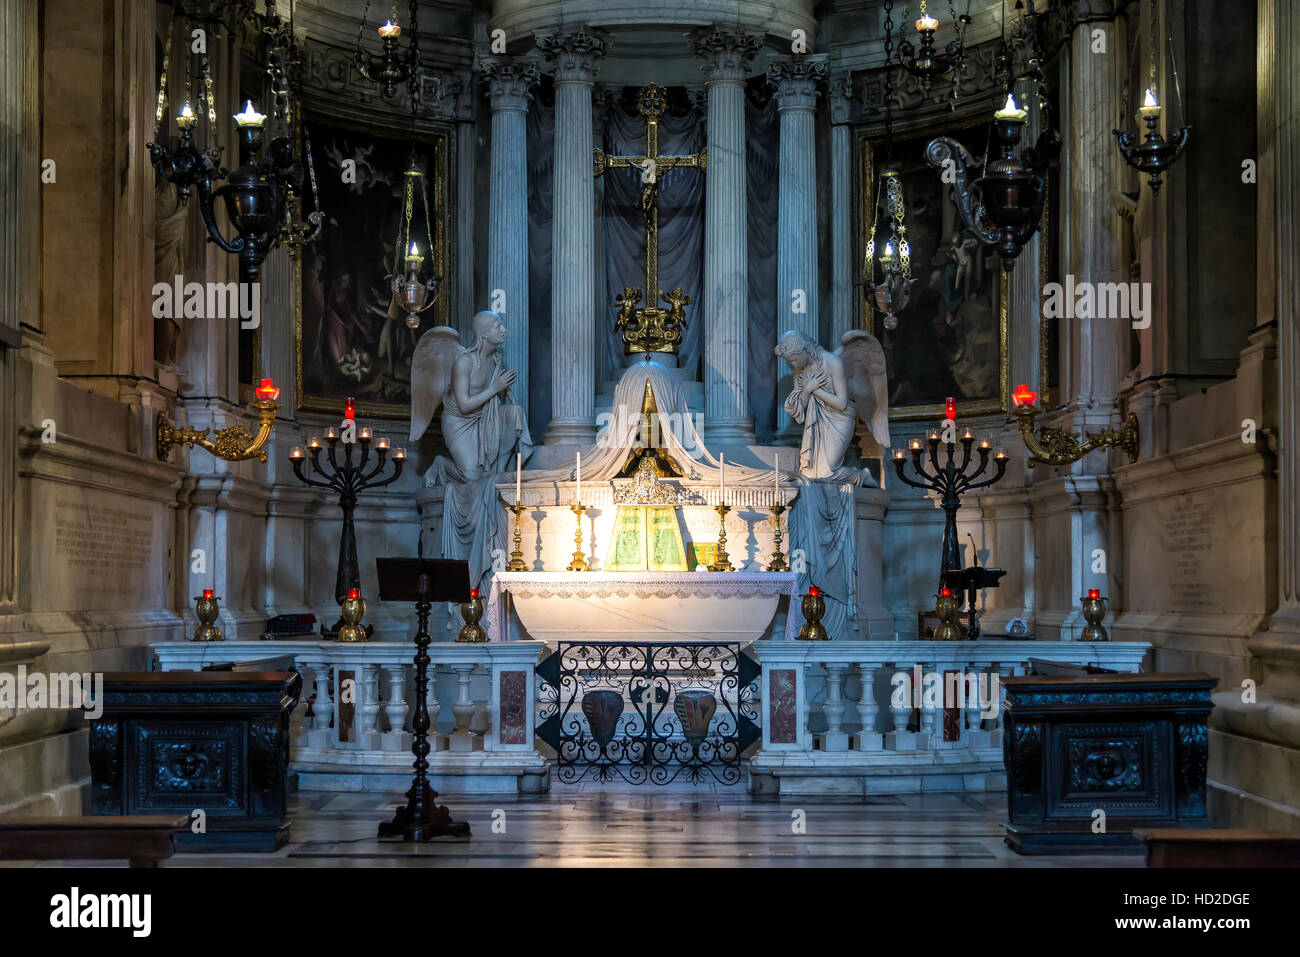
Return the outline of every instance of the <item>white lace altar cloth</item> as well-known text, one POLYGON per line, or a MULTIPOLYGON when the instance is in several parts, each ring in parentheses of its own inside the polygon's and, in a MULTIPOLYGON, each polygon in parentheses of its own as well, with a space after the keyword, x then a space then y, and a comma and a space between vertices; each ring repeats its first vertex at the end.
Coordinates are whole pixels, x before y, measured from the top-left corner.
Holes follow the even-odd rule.
POLYGON ((722 572, 501 572, 494 575, 487 602, 487 630, 491 641, 507 640, 502 631, 508 601, 528 635, 510 634, 509 639, 524 637, 546 641, 592 640, 609 641, 754 641, 767 632, 783 595, 791 599, 782 637, 792 641, 802 621, 795 573, 754 571, 722 572))

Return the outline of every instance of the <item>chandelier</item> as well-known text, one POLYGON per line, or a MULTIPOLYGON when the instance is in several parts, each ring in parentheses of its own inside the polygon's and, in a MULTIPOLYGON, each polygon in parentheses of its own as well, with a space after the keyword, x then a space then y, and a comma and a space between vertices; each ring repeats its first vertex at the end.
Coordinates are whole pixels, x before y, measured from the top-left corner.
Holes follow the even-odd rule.
MULTIPOLYGON (((902 188, 897 171, 882 172, 879 189, 884 192, 887 230, 883 251, 877 257, 876 246, 877 223, 873 221, 865 252, 864 279, 867 296, 877 310, 884 315, 883 324, 888 331, 898 327, 897 313, 907 305, 914 280, 911 275, 910 246, 906 234, 902 188), (878 260, 882 278, 877 282, 875 266, 878 260)), ((880 203, 878 197, 874 216, 878 218, 880 203)))
MULTIPOLYGON (((191 191, 197 191, 202 221, 211 241, 222 249, 239 257, 239 282, 256 283, 265 258, 282 240, 290 244, 290 251, 315 237, 323 220, 318 210, 304 223, 296 222, 293 215, 303 171, 296 160, 291 135, 274 136, 262 152, 267 116, 257 112, 249 99, 243 111, 235 115, 239 164, 232 172, 219 165, 222 151, 220 145, 202 149, 194 142, 200 116, 207 117, 209 139, 215 137, 216 111, 212 78, 206 52, 200 54, 195 77, 186 64, 186 96, 175 120, 180 136, 174 147, 158 142, 158 131, 167 106, 167 78, 170 42, 165 52, 155 118, 154 140, 147 144, 155 171, 177 187, 180 203, 187 204, 191 191), (217 223, 216 205, 220 199, 237 234, 228 240, 217 223), (190 104, 192 79, 198 85, 197 113, 190 104)), ((267 0, 267 17, 276 21, 272 36, 292 40, 292 29, 281 29, 273 0, 267 0)), ((297 47, 287 51, 279 49, 267 66, 270 73, 277 63, 290 63, 297 47)), ((287 131, 292 132, 291 116, 287 109, 280 111, 287 131)), ((285 71, 285 103, 291 101, 288 75, 285 71)), ((311 182, 315 191, 314 169, 311 182)))
MULTIPOLYGON (((1142 142, 1138 143, 1139 132, 1115 129, 1113 133, 1117 138, 1120 151, 1128 165, 1149 176, 1153 196, 1158 195, 1162 183, 1161 174, 1181 158, 1190 137, 1190 124, 1179 128, 1166 140, 1159 131, 1162 108, 1157 100, 1156 17, 1156 1, 1150 0, 1148 43, 1150 50, 1149 81, 1143 101, 1137 112, 1147 128, 1142 142)), ((1181 116, 1186 117, 1173 52, 1172 36, 1169 37, 1170 59, 1181 116)), ((1124 87, 1122 115, 1128 115, 1128 84, 1126 79, 1124 87)), ((1133 49, 1136 50, 1136 35, 1133 49)))
MULTIPOLYGON (((936 36, 940 22, 928 14, 926 0, 920 0, 919 8, 920 16, 914 23, 918 38, 917 45, 905 38, 900 41, 898 47, 898 65, 914 76, 926 81, 947 75, 961 62, 964 54, 964 39, 966 28, 972 21, 969 14, 970 0, 966 3, 966 12, 958 16, 951 1, 948 5, 950 18, 956 26, 956 37, 941 51, 936 44, 936 36)), ((892 0, 885 3, 887 34, 892 26, 892 0)), ((904 21, 908 18, 905 8, 904 21)))
POLYGON ((419 70, 417 2, 413 0, 410 4, 410 43, 405 54, 401 53, 399 47, 402 30, 397 21, 397 2, 394 0, 389 18, 376 29, 383 46, 378 57, 367 53, 363 47, 363 36, 371 0, 366 0, 363 16, 358 30, 356 50, 354 56, 355 67, 363 78, 380 86, 384 97, 390 98, 394 95, 399 84, 410 83, 419 70))

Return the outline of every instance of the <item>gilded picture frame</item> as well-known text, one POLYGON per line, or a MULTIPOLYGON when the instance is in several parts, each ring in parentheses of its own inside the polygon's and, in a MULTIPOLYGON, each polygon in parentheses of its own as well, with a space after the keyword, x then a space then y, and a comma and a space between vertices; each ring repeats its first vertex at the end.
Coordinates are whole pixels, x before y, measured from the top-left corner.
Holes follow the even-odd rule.
MULTIPOLYGON (((411 139, 376 126, 307 113, 304 118, 313 145, 316 174, 325 223, 320 237, 301 252, 294 262, 295 373, 299 412, 336 412, 348 396, 354 397, 359 415, 398 419, 410 416, 410 358, 419 335, 433 326, 450 324, 454 277, 449 273, 448 222, 453 221, 449 183, 450 130, 419 131, 415 139, 416 163, 425 172, 432 240, 432 269, 441 286, 432 306, 422 314, 419 328, 409 331, 403 315, 389 306, 390 292, 381 277, 391 268, 399 215, 404 216, 403 187, 412 147, 411 139), (343 163, 353 161, 346 178, 343 163)), ((411 216, 415 236, 424 234, 424 213, 417 194, 411 216)))

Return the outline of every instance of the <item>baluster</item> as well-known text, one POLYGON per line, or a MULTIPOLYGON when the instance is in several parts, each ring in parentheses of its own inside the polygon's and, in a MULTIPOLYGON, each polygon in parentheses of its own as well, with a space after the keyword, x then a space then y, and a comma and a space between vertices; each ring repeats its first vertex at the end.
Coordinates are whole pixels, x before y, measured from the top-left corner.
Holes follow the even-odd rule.
MULTIPOLYGON (((922 749, 933 748, 936 743, 936 726, 939 716, 942 712, 942 685, 940 689, 940 700, 939 707, 925 707, 924 682, 919 692, 914 690, 917 703, 920 708, 920 740, 919 745, 922 749)), ((938 667, 937 663, 927 662, 921 664, 923 677, 936 671, 938 667)))
POLYGON ((828 752, 845 751, 848 745, 848 734, 842 731, 842 715, 847 708, 842 695, 845 665, 837 663, 825 663, 826 679, 826 700, 823 709, 827 719, 827 730, 823 736, 823 750, 828 752))
POLYGON ((475 712, 475 706, 471 698, 470 689, 474 665, 457 663, 451 666, 457 680, 457 698, 451 709, 455 718, 455 729, 449 739, 449 748, 453 751, 472 751, 481 748, 481 738, 472 734, 470 724, 475 712))
POLYGON ((861 751, 876 751, 882 748, 882 735, 876 731, 877 717, 880 709, 876 702, 874 687, 877 668, 873 663, 861 661, 858 665, 861 687, 860 695, 857 705, 857 710, 862 728, 858 736, 857 749, 861 751))
POLYGON ((811 750, 813 746, 813 739, 812 726, 813 706, 812 695, 809 689, 809 672, 812 666, 806 662, 801 665, 803 679, 802 686, 803 699, 800 703, 803 714, 803 724, 801 733, 798 738, 800 746, 811 750))
POLYGON ((993 727, 1000 741, 1003 728, 1003 709, 1002 705, 1006 697, 1004 689, 1001 683, 1002 678, 1015 675, 1017 670, 1015 664, 994 663, 992 673, 997 675, 999 679, 997 691, 997 697, 999 704, 993 727))
MULTIPOLYGON (((428 683, 426 697, 426 705, 429 717, 429 736, 428 740, 431 752, 446 749, 446 737, 436 732, 437 717, 440 711, 440 705, 436 691, 436 682, 437 676, 436 665, 431 662, 429 666, 428 683)), ((413 672, 415 667, 409 666, 413 672)))
POLYGON ((357 729, 356 746, 362 749, 372 749, 376 747, 377 716, 380 709, 379 700, 379 684, 378 665, 368 663, 361 666, 360 699, 355 708, 357 729))
POLYGON ((383 709, 389 725, 389 730, 383 742, 386 750, 405 750, 410 747, 410 739, 407 730, 408 705, 405 696, 405 670, 407 666, 402 663, 383 664, 389 688, 388 697, 383 709))
POLYGON ((323 662, 314 666, 314 679, 316 695, 313 707, 314 725, 309 737, 313 747, 325 748, 334 746, 336 742, 331 730, 331 723, 333 715, 332 686, 332 669, 329 663, 323 662))
POLYGON ((981 747, 986 745, 981 743, 982 716, 983 698, 980 685, 981 667, 978 663, 971 662, 963 669, 964 708, 962 738, 967 747, 981 747))

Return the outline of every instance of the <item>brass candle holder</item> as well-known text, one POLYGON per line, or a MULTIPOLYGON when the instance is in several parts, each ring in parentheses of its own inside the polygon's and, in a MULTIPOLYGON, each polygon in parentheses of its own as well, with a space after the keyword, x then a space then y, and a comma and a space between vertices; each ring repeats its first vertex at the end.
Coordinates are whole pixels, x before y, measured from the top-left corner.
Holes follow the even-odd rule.
POLYGON ((936 597, 936 613, 940 623, 934 629, 933 640, 940 641, 954 641, 961 640, 961 632, 958 618, 960 611, 961 599, 945 586, 936 597))
POLYGON ((567 567, 567 571, 584 571, 589 569, 583 549, 582 516, 588 508, 579 502, 571 506, 571 510, 575 513, 577 524, 575 535, 575 550, 571 562, 567 567))
POLYGON ((785 510, 785 506, 780 503, 772 507, 775 527, 774 534, 774 557, 765 570, 772 572, 781 572, 790 570, 783 555, 782 546, 781 516, 785 510))
POLYGON ((460 614, 465 623, 459 631, 456 641, 467 643, 482 643, 488 641, 488 636, 484 628, 479 624, 484 612, 484 600, 479 594, 477 589, 472 589, 470 602, 460 604, 460 614))
POLYGON ((216 431, 215 438, 209 438, 209 430, 190 427, 176 428, 166 413, 160 413, 156 426, 156 457, 161 461, 167 460, 173 448, 179 445, 201 448, 218 458, 229 461, 243 461, 255 458, 264 464, 268 457, 266 446, 272 434, 280 405, 277 400, 281 390, 264 378, 255 391, 257 398, 253 405, 258 415, 259 425, 257 436, 253 436, 240 424, 216 431))
POLYGON ((201 596, 195 596, 196 606, 196 615, 200 624, 194 635, 193 640, 201 642, 218 641, 223 641, 224 637, 221 631, 214 623, 218 617, 219 609, 219 599, 215 597, 211 589, 206 589, 201 596))
POLYGON ((515 572, 527 570, 522 551, 521 524, 521 517, 526 507, 517 502, 511 509, 515 517, 513 540, 514 547, 507 567, 508 571, 515 572))
POLYGON ((338 630, 336 640, 340 642, 364 642, 368 640, 370 632, 369 628, 360 624, 366 614, 366 603, 358 588, 352 588, 340 606, 340 613, 342 624, 338 630))
POLYGON ((720 527, 715 562, 708 567, 710 571, 719 572, 735 570, 729 559, 726 549, 726 515, 730 510, 730 506, 722 504, 716 507, 720 520, 720 527))
POLYGON ((819 588, 815 585, 810 587, 808 592, 801 599, 801 612, 805 620, 797 635, 797 640, 829 640, 830 636, 821 622, 821 618, 825 615, 825 601, 819 588))
POLYGON ((1087 624, 1080 636, 1079 641, 1102 642, 1110 641, 1109 635, 1102 623, 1107 613, 1106 598, 1100 595, 1098 589, 1090 589, 1086 595, 1081 597, 1081 610, 1087 624))

